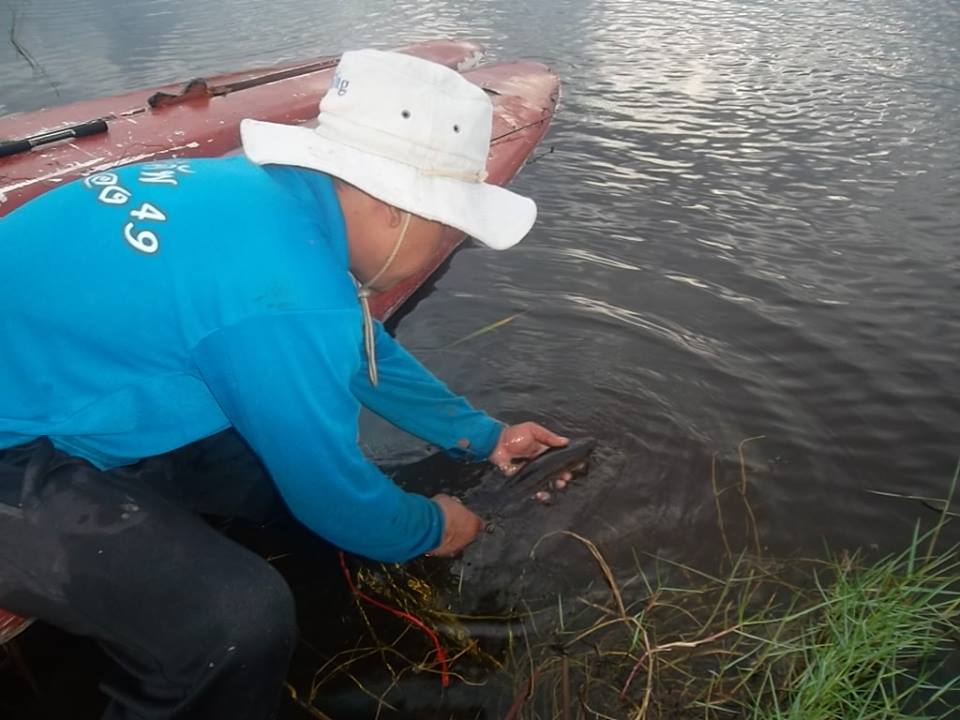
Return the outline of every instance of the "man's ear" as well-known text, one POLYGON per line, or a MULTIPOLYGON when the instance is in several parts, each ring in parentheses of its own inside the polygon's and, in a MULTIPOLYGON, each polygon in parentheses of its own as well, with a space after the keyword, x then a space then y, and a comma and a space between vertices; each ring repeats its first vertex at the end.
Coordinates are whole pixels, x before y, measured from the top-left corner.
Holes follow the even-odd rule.
POLYGON ((384 204, 389 213, 389 228, 399 228, 402 222, 405 212, 393 206, 384 204))

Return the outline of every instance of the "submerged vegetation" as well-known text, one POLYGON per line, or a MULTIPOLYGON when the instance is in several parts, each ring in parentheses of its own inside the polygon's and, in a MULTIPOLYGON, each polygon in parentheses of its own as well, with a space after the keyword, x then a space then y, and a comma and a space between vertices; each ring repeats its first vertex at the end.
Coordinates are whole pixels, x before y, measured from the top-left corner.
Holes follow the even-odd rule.
MULTIPOLYGON (((621 582, 600 551, 589 539, 567 531, 560 533, 589 553, 607 587, 603 597, 558 598, 552 606, 496 618, 469 618, 451 612, 440 590, 413 570, 362 568, 356 579, 369 593, 421 619, 435 642, 420 641, 413 626, 399 625, 389 642, 377 611, 359 604, 369 634, 363 644, 334 656, 316 673, 309 704, 334 682, 348 680, 375 701, 377 716, 390 717, 403 682, 415 674, 437 673, 436 697, 448 672, 456 684, 484 686, 489 707, 500 694, 500 714, 449 714, 442 717, 502 717, 506 720, 682 718, 772 720, 886 720, 948 717, 960 704, 960 557, 955 547, 938 549, 941 531, 949 519, 953 486, 932 529, 916 529, 907 549, 879 559, 844 552, 820 559, 779 562, 761 557, 755 523, 750 526, 751 549, 725 558, 720 572, 710 573, 657 558, 654 571, 638 572, 621 582), (479 622, 500 622, 505 631, 501 638, 477 637, 469 631, 479 622), (372 682, 361 671, 374 658, 389 674, 383 682, 372 682), (446 650, 438 660, 437 635, 446 650)), ((742 471, 741 495, 746 503, 746 478, 742 471)))

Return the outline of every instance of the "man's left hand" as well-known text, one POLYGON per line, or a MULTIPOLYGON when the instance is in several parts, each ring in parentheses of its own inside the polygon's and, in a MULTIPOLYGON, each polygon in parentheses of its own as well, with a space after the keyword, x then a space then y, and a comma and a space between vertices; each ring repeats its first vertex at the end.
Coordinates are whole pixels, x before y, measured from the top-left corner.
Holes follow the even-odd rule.
POLYGON ((504 428, 493 451, 489 457, 489 461, 498 467, 507 475, 514 475, 528 461, 540 455, 553 447, 561 447, 568 444, 569 439, 556 434, 534 422, 525 422, 504 428))

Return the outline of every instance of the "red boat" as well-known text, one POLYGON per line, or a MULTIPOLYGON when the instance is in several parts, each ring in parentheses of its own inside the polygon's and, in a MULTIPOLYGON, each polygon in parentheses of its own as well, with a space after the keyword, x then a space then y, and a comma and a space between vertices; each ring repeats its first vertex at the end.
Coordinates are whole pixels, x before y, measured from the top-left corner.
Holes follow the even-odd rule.
MULTIPOLYGON (((70 180, 121 165, 160 158, 220 156, 239 151, 239 121, 247 117, 276 122, 303 123, 315 118, 318 104, 330 83, 337 58, 321 58, 309 62, 193 80, 183 86, 167 86, 0 118, 0 198, 0 218, 33 197, 70 180)), ((487 164, 488 182, 505 184, 519 171, 547 130, 559 98, 559 79, 549 68, 534 62, 503 63, 474 67, 482 55, 482 47, 466 41, 436 41, 409 46, 400 50, 461 70, 467 78, 487 91, 494 105, 492 144, 487 164)), ((463 240, 461 232, 450 229, 443 248, 430 267, 391 290, 371 298, 371 308, 378 317, 385 320, 409 298, 463 240)), ((0 610, 0 645, 22 631, 30 621, 0 610)))

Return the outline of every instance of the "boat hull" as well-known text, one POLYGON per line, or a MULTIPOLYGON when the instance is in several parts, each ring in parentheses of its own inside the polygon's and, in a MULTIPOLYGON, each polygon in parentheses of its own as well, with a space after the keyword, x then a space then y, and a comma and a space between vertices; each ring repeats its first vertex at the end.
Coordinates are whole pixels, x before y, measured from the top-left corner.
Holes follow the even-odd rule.
MULTIPOLYGON (((16 140, 105 118, 108 132, 38 147, 0 160, 0 218, 33 197, 73 179, 125 164, 171 157, 208 157, 225 155, 239 146, 239 122, 245 118, 297 124, 316 117, 318 104, 330 84, 338 58, 327 57, 296 64, 198 79, 184 85, 171 85, 0 118, 0 139, 16 140)), ((482 55, 482 46, 466 41, 436 41, 399 48, 405 52, 461 70, 475 64, 482 55)))

